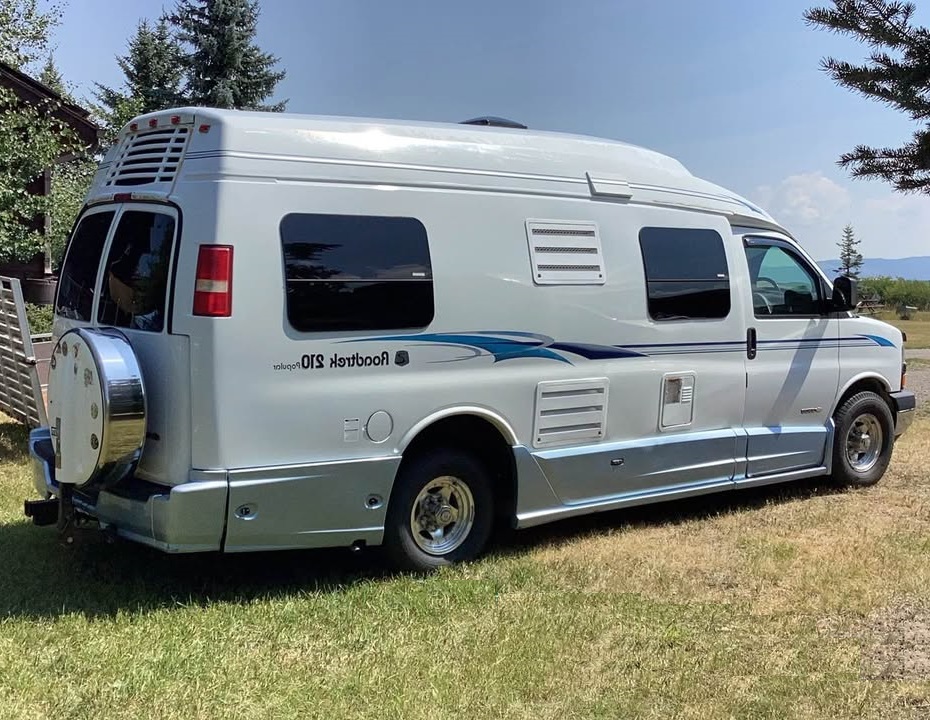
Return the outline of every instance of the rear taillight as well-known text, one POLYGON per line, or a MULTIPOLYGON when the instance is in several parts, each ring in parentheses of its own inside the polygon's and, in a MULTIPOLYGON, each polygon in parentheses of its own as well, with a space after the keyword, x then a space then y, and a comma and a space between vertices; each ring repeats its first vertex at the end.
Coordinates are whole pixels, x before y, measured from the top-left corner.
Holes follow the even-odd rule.
POLYGON ((193 309, 193 314, 198 316, 219 317, 231 317, 232 297, 233 247, 224 245, 200 245, 196 273, 193 309))

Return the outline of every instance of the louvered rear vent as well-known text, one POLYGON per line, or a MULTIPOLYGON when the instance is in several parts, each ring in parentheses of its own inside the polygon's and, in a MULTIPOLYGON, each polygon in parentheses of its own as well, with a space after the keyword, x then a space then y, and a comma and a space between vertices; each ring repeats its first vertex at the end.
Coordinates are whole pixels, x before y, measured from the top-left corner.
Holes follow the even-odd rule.
POLYGON ((170 183, 175 180, 191 129, 182 125, 176 125, 133 134, 124 139, 121 147, 112 164, 105 183, 106 186, 134 186, 158 183, 170 183))
POLYGON ((606 277, 598 228, 595 223, 553 222, 528 220, 526 224, 533 275, 535 284, 605 284, 606 277))
POLYGON ((606 378, 587 380, 557 381, 542 382, 537 385, 536 408, 534 428, 534 443, 536 447, 602 440, 606 432, 608 382, 606 378))

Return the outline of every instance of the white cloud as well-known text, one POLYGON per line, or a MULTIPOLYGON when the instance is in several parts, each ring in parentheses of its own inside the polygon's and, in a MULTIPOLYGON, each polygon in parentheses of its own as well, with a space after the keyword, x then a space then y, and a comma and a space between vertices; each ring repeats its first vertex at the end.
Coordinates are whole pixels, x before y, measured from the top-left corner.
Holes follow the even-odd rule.
POLYGON ((860 249, 866 257, 883 258, 930 255, 930 196, 896 194, 889 186, 882 183, 845 180, 838 182, 817 171, 791 175, 775 184, 758 187, 753 195, 764 208, 783 225, 818 259, 832 259, 838 255, 837 243, 846 224, 852 224, 858 237, 862 242, 860 249))
POLYGON ((790 175, 775 186, 764 186, 757 188, 756 195, 763 206, 779 221, 787 225, 799 224, 806 225, 833 220, 850 206, 850 196, 847 189, 819 172, 790 175))

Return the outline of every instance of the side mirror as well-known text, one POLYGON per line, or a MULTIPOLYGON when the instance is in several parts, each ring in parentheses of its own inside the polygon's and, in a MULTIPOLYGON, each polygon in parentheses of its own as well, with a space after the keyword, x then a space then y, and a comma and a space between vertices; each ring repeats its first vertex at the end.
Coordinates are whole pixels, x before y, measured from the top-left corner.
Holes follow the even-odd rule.
POLYGON ((857 307, 858 303, 858 298, 857 281, 847 276, 840 276, 835 279, 833 285, 833 292, 831 305, 834 311, 848 311, 857 307))

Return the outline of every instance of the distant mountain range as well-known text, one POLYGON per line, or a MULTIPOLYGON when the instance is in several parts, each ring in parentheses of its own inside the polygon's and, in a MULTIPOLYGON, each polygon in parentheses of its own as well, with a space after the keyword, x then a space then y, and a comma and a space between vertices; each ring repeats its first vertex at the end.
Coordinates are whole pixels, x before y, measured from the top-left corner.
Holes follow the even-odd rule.
MULTIPOLYGON (((918 280, 930 280, 930 256, 921 256, 894 259, 866 258, 859 277, 882 276, 918 280)), ((836 275, 836 269, 841 265, 839 260, 818 261, 818 265, 823 269, 830 278, 836 275)))

